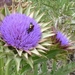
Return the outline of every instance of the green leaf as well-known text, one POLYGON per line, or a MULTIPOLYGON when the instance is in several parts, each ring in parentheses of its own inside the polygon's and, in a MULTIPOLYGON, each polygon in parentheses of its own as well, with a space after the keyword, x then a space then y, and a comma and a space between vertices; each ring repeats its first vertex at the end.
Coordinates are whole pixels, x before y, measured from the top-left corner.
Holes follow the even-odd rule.
POLYGON ((16 49, 17 52, 19 56, 21 56, 23 51, 22 50, 18 50, 16 49))
POLYGON ((48 49, 41 45, 39 43, 36 48, 38 48, 44 50, 48 50, 48 49))
POLYGON ((15 57, 14 58, 16 65, 17 72, 19 72, 20 66, 21 58, 15 57))
POLYGON ((41 54, 37 51, 39 50, 35 49, 31 51, 32 53, 36 55, 41 56, 41 54))
POLYGON ((53 60, 52 65, 52 71, 51 69, 50 75, 52 75, 56 72, 57 68, 56 62, 57 61, 53 60))
MULTIPOLYGON (((58 54, 62 52, 61 50, 57 49, 49 51, 48 50, 47 54, 43 54, 48 58, 41 58, 37 56, 33 57, 32 57, 34 64, 35 65, 41 62, 47 61, 49 59, 53 58, 58 54)), ((30 66, 28 64, 24 66, 21 71, 21 75, 23 73, 24 74, 27 70, 28 68, 29 70, 30 66)))
POLYGON ((10 12, 6 4, 4 5, 5 9, 5 16, 7 16, 11 13, 10 12))
POLYGON ((43 17, 44 13, 39 15, 37 15, 39 16, 34 19, 38 22, 39 22, 42 17, 43 17))
POLYGON ((43 61, 45 62, 42 62, 42 74, 40 75, 46 75, 47 73, 47 61, 43 61))
POLYGON ((25 11, 24 13, 28 16, 29 16, 31 8, 31 5, 29 5, 29 6, 25 11))
POLYGON ((10 61, 13 60, 9 57, 8 56, 5 66, 5 75, 9 75, 9 67, 10 61))
POLYGON ((21 3, 20 1, 17 8, 17 12, 22 14, 23 9, 22 8, 21 3))
POLYGON ((4 75, 4 59, 2 57, 0 60, 0 75, 4 75))
POLYGON ((49 22, 45 23, 40 23, 38 24, 42 27, 46 27, 51 23, 49 22))
POLYGON ((50 37, 56 34, 52 33, 43 33, 42 36, 43 39, 46 38, 50 37))
POLYGON ((31 57, 30 56, 27 60, 26 58, 27 63, 31 66, 32 69, 33 67, 33 61, 31 57))
POLYGON ((56 71, 53 75, 61 75, 59 74, 63 75, 67 75, 71 72, 75 70, 75 62, 72 62, 68 64, 64 66, 63 66, 56 71))
POLYGON ((35 19, 38 15, 40 11, 39 9, 38 11, 34 13, 34 17, 35 19))
POLYGON ((5 15, 5 9, 4 7, 1 11, 2 14, 5 15))
POLYGON ((34 75, 38 75, 38 64, 34 66, 34 75))
POLYGON ((29 17, 33 18, 34 16, 34 11, 31 13, 30 13, 29 17))
MULTIPOLYGON (((0 13, 0 21, 2 21, 4 19, 4 15, 0 13)), ((1 26, 1 22, 0 23, 1 26)))
POLYGON ((27 60, 28 58, 28 53, 24 53, 24 56, 27 60))
POLYGON ((41 30, 42 34, 43 32, 48 30, 49 29, 51 28, 49 27, 44 27, 46 28, 42 28, 41 30))

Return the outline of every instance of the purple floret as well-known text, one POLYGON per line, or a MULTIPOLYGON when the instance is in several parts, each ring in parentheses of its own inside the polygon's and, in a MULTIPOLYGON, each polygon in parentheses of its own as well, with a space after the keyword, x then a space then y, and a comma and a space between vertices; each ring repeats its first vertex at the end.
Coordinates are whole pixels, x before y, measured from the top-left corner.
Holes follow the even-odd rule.
POLYGON ((24 14, 23 14, 15 13, 17 14, 12 14, 8 16, 5 17, 0 28, 0 30, 3 40, 9 45, 15 47, 19 49, 26 50, 28 50, 36 46, 41 38, 42 33, 41 32, 40 26, 37 24, 35 20, 29 17, 24 14))
POLYGON ((57 40, 59 40, 60 41, 62 46, 67 46, 69 44, 69 40, 68 39, 64 34, 59 31, 58 31, 56 36, 57 40))

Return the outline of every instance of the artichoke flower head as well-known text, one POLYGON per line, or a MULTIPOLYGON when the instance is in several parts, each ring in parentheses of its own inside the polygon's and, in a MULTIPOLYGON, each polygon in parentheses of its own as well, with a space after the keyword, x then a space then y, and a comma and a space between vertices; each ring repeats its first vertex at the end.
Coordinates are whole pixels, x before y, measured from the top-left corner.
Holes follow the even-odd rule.
POLYGON ((74 51, 75 47, 74 49, 73 43, 75 42, 72 42, 70 34, 66 34, 65 30, 63 30, 63 27, 61 31, 59 27, 53 27, 53 31, 55 35, 53 36, 52 37, 53 44, 58 46, 59 48, 69 51, 74 51))
POLYGON ((45 53, 48 48, 51 44, 49 42, 47 38, 53 35, 54 34, 50 32, 49 29, 50 29, 49 22, 47 23, 41 23, 41 18, 42 18, 44 14, 40 14, 39 16, 39 9, 38 11, 34 11, 34 7, 31 6, 32 2, 28 2, 24 3, 25 5, 25 9, 21 2, 20 1, 17 7, 12 4, 12 9, 9 9, 5 4, 5 10, 4 8, 5 12, 4 15, 5 15, 4 19, 1 21, 0 32, 1 36, 1 40, 5 43, 5 45, 9 50, 10 51, 15 53, 17 52, 19 56, 23 56, 28 59, 29 55, 34 55, 32 54, 36 55, 41 56, 41 53, 45 53))

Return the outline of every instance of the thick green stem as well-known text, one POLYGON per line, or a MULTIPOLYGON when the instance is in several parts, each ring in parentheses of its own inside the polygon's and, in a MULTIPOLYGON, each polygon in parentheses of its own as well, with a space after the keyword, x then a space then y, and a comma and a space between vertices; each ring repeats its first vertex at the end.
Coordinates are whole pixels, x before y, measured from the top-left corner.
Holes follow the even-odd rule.
POLYGON ((7 65, 5 71, 5 75, 9 75, 9 65, 7 65))
POLYGON ((0 75, 4 75, 4 62, 2 57, 0 60, 0 75))
POLYGON ((10 62, 11 60, 8 56, 7 61, 5 65, 5 75, 10 75, 10 72, 9 74, 10 71, 9 70, 10 66, 10 62))
POLYGON ((38 64, 34 66, 34 75, 38 75, 38 64))

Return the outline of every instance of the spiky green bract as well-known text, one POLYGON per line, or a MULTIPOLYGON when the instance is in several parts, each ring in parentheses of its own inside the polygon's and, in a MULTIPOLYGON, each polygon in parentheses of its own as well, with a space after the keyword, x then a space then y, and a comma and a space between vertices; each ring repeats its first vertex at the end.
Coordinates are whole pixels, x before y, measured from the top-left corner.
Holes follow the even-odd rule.
MULTIPOLYGON (((19 68, 23 66, 23 63, 28 64, 32 67, 30 68, 33 68, 34 61, 38 58, 36 57, 41 58, 39 57, 43 58, 47 58, 45 54, 48 50, 49 47, 50 49, 51 44, 49 42, 49 38, 48 40, 49 37, 55 35, 51 32, 53 31, 48 30, 50 29, 50 24, 49 26, 50 22, 46 23, 42 23, 41 20, 41 19, 44 15, 44 13, 43 13, 39 15, 40 11, 41 10, 35 11, 33 6, 32 8, 31 2, 26 2, 25 4, 27 5, 26 8, 24 8, 20 5, 22 5, 20 1, 20 3, 18 5, 17 9, 16 6, 12 5, 12 10, 10 9, 9 11, 9 9, 5 4, 5 9, 3 9, 3 12, 4 16, 7 16, 11 14, 12 13, 17 13, 15 12, 22 14, 24 14, 34 19, 38 24, 38 26, 39 24, 41 29, 42 35, 42 36, 37 46, 31 49, 26 51, 20 50, 16 49, 18 48, 14 48, 11 46, 7 46, 9 45, 5 43, 3 39, 1 39, 1 45, 3 52, 2 51, 3 56, 7 56, 8 58, 7 63, 6 61, 7 65, 5 66, 9 66, 9 63, 12 62, 13 59, 13 64, 15 61, 16 65, 16 73, 21 69, 19 68), (33 57, 37 58, 35 59, 31 58, 33 57)), ((37 62, 38 61, 34 62, 37 63, 37 62)))

